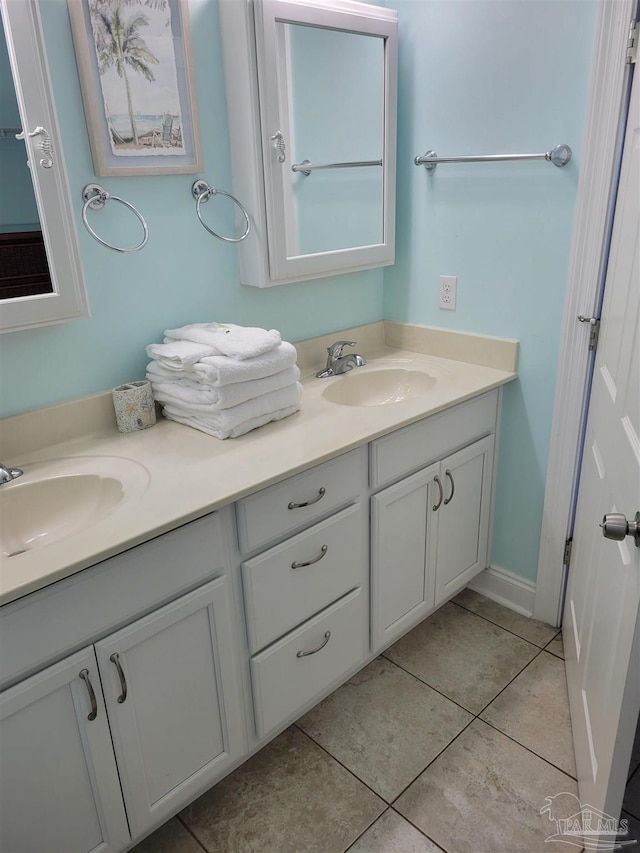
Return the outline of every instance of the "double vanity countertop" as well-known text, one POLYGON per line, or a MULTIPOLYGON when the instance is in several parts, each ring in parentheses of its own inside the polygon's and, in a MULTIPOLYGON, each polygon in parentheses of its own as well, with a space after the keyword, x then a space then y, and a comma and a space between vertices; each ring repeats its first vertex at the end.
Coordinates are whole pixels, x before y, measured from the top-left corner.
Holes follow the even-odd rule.
POLYGON ((297 344, 303 384, 302 410, 286 419, 266 425, 239 438, 221 441, 197 430, 160 418, 153 428, 123 435, 117 431, 110 392, 5 419, 1 426, 3 463, 24 469, 23 477, 1 488, 9 490, 42 478, 94 470, 102 476, 112 475, 123 484, 124 497, 99 520, 46 545, 0 558, 0 604, 5 604, 204 515, 238 499, 395 430, 505 384, 516 377, 517 342, 394 323, 377 323, 297 344), (399 368, 429 374, 431 387, 411 399, 380 405, 345 405, 328 400, 324 393, 335 383, 347 383, 354 377, 381 370, 399 368), (318 380, 314 374, 322 365, 326 345, 339 337, 358 341, 357 351, 367 357, 368 364, 339 377, 318 380))

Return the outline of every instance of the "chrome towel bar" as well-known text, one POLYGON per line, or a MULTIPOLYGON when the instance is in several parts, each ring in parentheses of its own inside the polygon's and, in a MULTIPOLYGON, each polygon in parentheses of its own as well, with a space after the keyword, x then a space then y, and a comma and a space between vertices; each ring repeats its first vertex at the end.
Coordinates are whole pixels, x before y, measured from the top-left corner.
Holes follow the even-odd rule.
POLYGON ((430 172, 434 171, 438 163, 492 162, 497 161, 545 160, 558 167, 564 167, 572 158, 572 149, 567 144, 559 144, 547 152, 531 154, 508 154, 486 155, 476 155, 449 157, 438 157, 435 151, 430 150, 421 156, 415 156, 414 161, 415 166, 424 165, 426 170, 430 172))
POLYGON ((293 164, 291 167, 292 171, 301 173, 308 176, 313 171, 318 170, 377 166, 382 166, 383 162, 381 158, 380 160, 359 161, 319 164, 313 164, 306 160, 299 164, 293 164))

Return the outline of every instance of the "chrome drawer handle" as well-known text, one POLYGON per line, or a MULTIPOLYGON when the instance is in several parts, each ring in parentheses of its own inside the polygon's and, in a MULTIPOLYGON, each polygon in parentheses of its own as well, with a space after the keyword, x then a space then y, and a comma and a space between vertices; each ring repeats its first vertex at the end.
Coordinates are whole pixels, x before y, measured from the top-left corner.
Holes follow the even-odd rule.
POLYGON ((331 636, 331 631, 326 631, 324 635, 324 639, 322 643, 316 648, 312 650, 308 651, 298 651, 296 657, 299 658, 316 654, 324 648, 327 644, 331 636))
POLYGON ((434 476, 434 482, 438 485, 439 491, 439 498, 438 503, 432 506, 433 511, 437 511, 443 503, 443 498, 444 496, 442 484, 438 475, 434 476))
POLYGON ((449 469, 445 470, 445 475, 449 478, 451 485, 451 492, 448 498, 444 499, 444 506, 448 505, 454 497, 455 489, 455 484, 451 473, 449 469))
POLYGON ((117 697, 117 702, 120 704, 124 703, 127 697, 128 692, 126 680, 120 662, 118 653, 113 653, 109 659, 116 666, 121 688, 121 695, 117 697))
POLYGON ((288 505, 288 509, 291 510, 298 508, 306 507, 316 503, 325 495, 326 491, 325 487, 321 487, 318 492, 317 496, 308 501, 300 503, 290 502, 288 505))
POLYGON ((79 677, 85 682, 89 696, 91 706, 91 710, 87 717, 89 721, 95 720, 97 716, 97 703, 96 696, 89 677, 89 670, 85 668, 80 671, 79 677))
POLYGON ((295 570, 302 567, 306 567, 314 564, 320 561, 326 554, 328 550, 328 546, 322 545, 320 554, 316 557, 310 560, 302 562, 295 561, 291 563, 291 568, 295 570))

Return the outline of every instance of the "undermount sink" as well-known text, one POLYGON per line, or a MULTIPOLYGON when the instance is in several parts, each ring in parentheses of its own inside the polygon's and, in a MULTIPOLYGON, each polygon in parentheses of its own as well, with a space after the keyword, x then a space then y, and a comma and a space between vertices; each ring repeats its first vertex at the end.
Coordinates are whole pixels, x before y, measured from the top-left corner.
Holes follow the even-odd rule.
POLYGON ((132 460, 113 457, 77 457, 26 466, 22 477, 0 487, 0 556, 7 558, 42 547, 88 528, 101 521, 125 501, 142 494, 148 486, 149 478, 145 468, 132 460))
POLYGON ((433 388, 438 380, 427 372, 404 368, 382 368, 360 372, 356 368, 333 382, 324 390, 323 395, 328 401, 342 405, 363 407, 384 405, 402 402, 416 398, 433 388))

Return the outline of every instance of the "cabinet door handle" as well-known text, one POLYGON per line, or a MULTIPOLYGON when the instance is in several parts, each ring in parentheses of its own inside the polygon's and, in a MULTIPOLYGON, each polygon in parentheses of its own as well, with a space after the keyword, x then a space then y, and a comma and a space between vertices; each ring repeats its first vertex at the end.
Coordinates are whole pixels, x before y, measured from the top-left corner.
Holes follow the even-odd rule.
POLYGON ((91 706, 91 710, 87 717, 89 721, 95 720, 97 716, 97 703, 96 696, 89 677, 89 670, 85 668, 80 671, 79 677, 85 682, 89 696, 91 706))
POLYGON ((328 550, 328 546, 322 545, 320 553, 318 556, 310 560, 302 562, 295 561, 291 563, 291 568, 295 570, 302 567, 306 567, 314 564, 320 561, 326 554, 328 550))
POLYGON ((451 485, 451 491, 449 497, 444 500, 444 506, 448 505, 454 497, 455 489, 455 484, 451 472, 447 469, 444 474, 449 478, 451 485))
POLYGON ((316 648, 312 650, 308 651, 298 651, 296 657, 299 658, 316 654, 324 648, 327 644, 331 636, 331 631, 326 631, 324 635, 324 639, 322 643, 316 648))
POLYGON ((318 492, 317 496, 308 501, 299 503, 289 502, 288 509, 291 510, 298 508, 306 507, 313 504, 317 503, 325 495, 326 491, 324 487, 321 487, 318 492))
POLYGON ((435 475, 434 482, 438 485, 439 491, 439 498, 438 503, 432 506, 433 511, 437 511, 443 503, 443 498, 444 496, 442 484, 438 475, 435 475))
POLYGON ((127 697, 128 691, 125 676, 120 662, 118 653, 113 653, 109 659, 116 666, 121 688, 121 695, 117 697, 117 702, 120 704, 124 703, 127 697))

